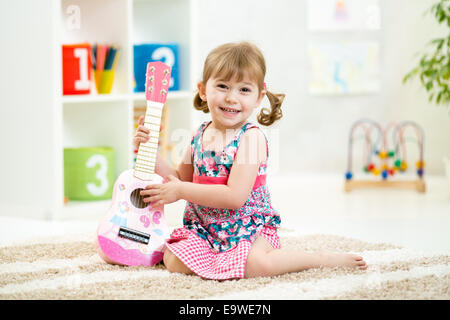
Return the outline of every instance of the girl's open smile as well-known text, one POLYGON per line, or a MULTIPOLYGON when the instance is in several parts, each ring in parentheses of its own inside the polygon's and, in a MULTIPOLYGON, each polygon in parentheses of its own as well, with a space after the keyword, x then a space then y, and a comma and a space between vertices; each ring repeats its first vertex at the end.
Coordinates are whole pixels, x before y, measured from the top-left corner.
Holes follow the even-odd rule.
POLYGON ((228 116, 232 116, 232 117, 236 115, 241 112, 241 111, 235 108, 227 107, 219 107, 220 110, 224 112, 224 114, 228 116))

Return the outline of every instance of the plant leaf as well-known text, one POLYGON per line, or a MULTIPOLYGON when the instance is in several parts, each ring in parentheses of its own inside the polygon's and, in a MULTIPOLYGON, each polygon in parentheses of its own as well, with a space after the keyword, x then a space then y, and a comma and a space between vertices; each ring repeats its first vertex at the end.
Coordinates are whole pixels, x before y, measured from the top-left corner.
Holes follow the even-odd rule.
POLYGON ((450 84, 450 0, 438 0, 428 9, 424 12, 424 15, 431 14, 441 26, 447 30, 448 36, 441 38, 436 38, 429 41, 426 45, 429 52, 423 50, 422 55, 418 61, 417 65, 411 70, 405 74, 402 80, 403 84, 415 77, 419 78, 422 85, 428 93, 428 100, 437 104, 441 104, 450 105, 450 92, 449 88, 450 84), (441 23, 445 21, 447 23, 441 23))
POLYGON ((439 92, 436 98, 436 103, 439 104, 442 96, 442 92, 443 91, 439 92))

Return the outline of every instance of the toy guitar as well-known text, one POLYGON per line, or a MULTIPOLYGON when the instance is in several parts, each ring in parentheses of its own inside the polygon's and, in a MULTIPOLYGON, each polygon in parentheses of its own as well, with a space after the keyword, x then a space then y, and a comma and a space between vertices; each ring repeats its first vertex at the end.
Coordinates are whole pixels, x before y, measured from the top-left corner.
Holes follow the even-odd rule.
POLYGON ((150 130, 150 138, 148 142, 140 144, 136 160, 135 168, 127 170, 121 173, 114 185, 112 205, 106 216, 100 223, 97 230, 98 251, 102 258, 109 263, 133 266, 141 265, 150 266, 157 264, 163 259, 163 249, 170 232, 164 218, 164 206, 153 207, 150 203, 145 203, 140 193, 149 184, 163 184, 163 178, 155 173, 156 156, 158 145, 162 110, 167 96, 171 72, 171 67, 161 62, 150 62, 147 66, 146 81, 145 85, 147 105, 144 126, 150 130))

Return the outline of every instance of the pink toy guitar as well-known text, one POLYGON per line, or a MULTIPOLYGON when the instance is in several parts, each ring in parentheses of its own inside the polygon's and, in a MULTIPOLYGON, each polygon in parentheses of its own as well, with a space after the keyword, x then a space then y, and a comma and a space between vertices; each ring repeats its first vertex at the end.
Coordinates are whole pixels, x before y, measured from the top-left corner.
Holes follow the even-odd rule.
POLYGON ((135 168, 127 170, 121 173, 114 185, 112 205, 106 216, 100 223, 97 230, 98 251, 100 255, 106 262, 110 263, 133 266, 141 265, 150 266, 157 264, 163 259, 163 249, 170 232, 165 222, 163 206, 154 207, 150 204, 144 202, 139 192, 150 184, 163 184, 163 178, 155 173, 156 156, 158 145, 162 110, 166 99, 170 80, 171 68, 162 62, 150 62, 147 66, 146 82, 145 86, 147 105, 144 126, 150 130, 150 138, 148 142, 140 144, 136 160, 135 168))

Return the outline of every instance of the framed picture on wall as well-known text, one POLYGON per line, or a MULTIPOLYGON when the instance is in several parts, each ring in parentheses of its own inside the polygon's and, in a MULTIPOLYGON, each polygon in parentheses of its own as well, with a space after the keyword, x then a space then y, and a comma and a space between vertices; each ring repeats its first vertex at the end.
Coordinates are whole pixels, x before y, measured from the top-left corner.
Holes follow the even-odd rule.
POLYGON ((319 43, 309 44, 308 49, 308 69, 309 81, 308 86, 310 94, 356 94, 375 93, 380 90, 379 71, 379 46, 377 42, 345 42, 341 43, 319 43))
POLYGON ((380 11, 379 0, 308 0, 307 5, 307 13, 308 27, 310 31, 331 31, 354 30, 380 30, 380 11))

